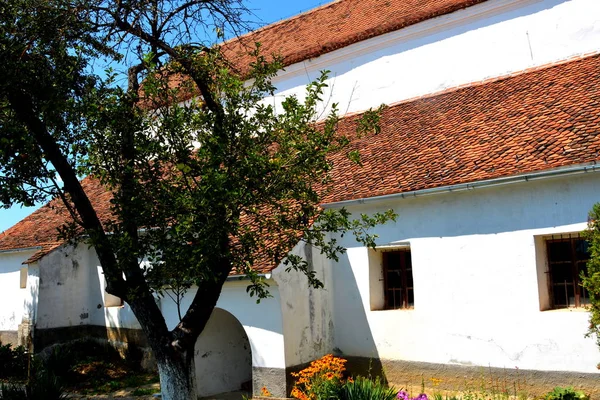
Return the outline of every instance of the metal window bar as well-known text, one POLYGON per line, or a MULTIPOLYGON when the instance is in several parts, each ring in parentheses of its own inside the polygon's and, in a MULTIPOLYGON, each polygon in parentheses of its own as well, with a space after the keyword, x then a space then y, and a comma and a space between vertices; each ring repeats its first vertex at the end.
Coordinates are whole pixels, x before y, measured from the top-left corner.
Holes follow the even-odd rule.
MULTIPOLYGON (((589 304, 589 295, 585 289, 580 285, 580 274, 586 268, 587 256, 583 259, 578 259, 576 251, 577 245, 582 245, 583 239, 577 234, 570 234, 557 237, 554 235, 546 241, 548 266, 548 283, 550 295, 552 302, 552 308, 561 308, 580 307, 589 304), (568 260, 558 260, 552 259, 552 246, 557 243, 568 243, 568 260), (558 273, 557 268, 563 268, 569 272, 571 280, 565 280, 561 282, 555 282, 554 275, 558 273), (561 291, 564 296, 564 301, 560 302, 559 295, 561 291), (569 296, 569 286, 572 290, 573 296, 569 296), (583 263, 583 267, 579 266, 583 263)), ((562 253, 560 258, 564 258, 567 255, 562 253)))
POLYGON ((409 277, 410 274, 412 281, 412 263, 407 261, 407 256, 408 250, 395 251, 383 253, 384 281, 384 291, 385 295, 384 304, 384 309, 402 309, 413 308, 414 304, 414 289, 412 285, 408 287, 409 277), (397 265, 390 265, 391 254, 399 256, 397 265), (394 282, 400 282, 399 286, 392 286, 390 277, 397 274, 398 278, 394 282), (413 291, 413 302, 409 302, 409 292, 413 291))

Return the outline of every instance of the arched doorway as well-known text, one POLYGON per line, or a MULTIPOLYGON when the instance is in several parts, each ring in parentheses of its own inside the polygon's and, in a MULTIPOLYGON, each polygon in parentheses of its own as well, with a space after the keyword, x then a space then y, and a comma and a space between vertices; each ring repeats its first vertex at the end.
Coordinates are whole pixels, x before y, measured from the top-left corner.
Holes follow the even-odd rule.
POLYGON ((220 393, 241 390, 251 391, 252 371, 252 357, 250 344, 243 326, 233 315, 223 309, 215 308, 204 330, 196 342, 195 351, 195 359, 196 379, 199 396, 209 396, 220 393))

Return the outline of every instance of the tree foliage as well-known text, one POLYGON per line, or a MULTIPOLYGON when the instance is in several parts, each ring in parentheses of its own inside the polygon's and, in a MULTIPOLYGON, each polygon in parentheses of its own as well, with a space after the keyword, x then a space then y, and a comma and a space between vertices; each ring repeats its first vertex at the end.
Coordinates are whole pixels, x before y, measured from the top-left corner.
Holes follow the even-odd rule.
MULTIPOLYGON (((250 50, 253 62, 240 72, 223 54, 221 46, 194 42, 193 29, 217 26, 221 38, 226 25, 240 30, 243 6, 235 1, 137 1, 15 0, 0 6, 0 48, 2 59, 0 89, 0 199, 5 207, 15 203, 29 204, 58 195, 72 215, 73 223, 62 231, 66 237, 77 237, 83 232, 96 251, 107 280, 107 290, 129 302, 155 353, 162 376, 169 371, 170 379, 162 381, 166 398, 175 398, 175 391, 186 392, 180 398, 194 397, 189 369, 195 341, 207 322, 227 276, 233 272, 250 276, 249 293, 260 298, 268 296, 268 287, 256 269, 285 264, 288 269, 303 272, 315 288, 323 285, 302 258, 288 255, 300 240, 316 247, 326 256, 335 260, 344 250, 330 234, 352 232, 358 241, 373 247, 374 239, 368 229, 396 218, 392 211, 354 219, 346 210, 321 209, 319 204, 330 189, 333 153, 343 153, 352 138, 337 131, 339 117, 334 104, 331 113, 321 120, 317 112, 326 84, 326 73, 307 86, 304 98, 287 97, 278 109, 264 100, 276 90, 270 81, 282 66, 276 57, 265 57, 257 44, 250 50), (169 293, 177 303, 186 289, 194 285, 198 290, 176 328, 169 330, 154 300, 155 293, 169 293), (110 219, 96 210, 78 179, 86 175, 101 182, 112 194, 110 219), (125 75, 109 70, 105 79, 93 74, 92 64, 102 57, 127 68, 125 75)), ((367 112, 359 123, 356 135, 377 130, 378 112, 367 112)), ((360 164, 359 154, 351 152, 348 157, 360 164)))
POLYGON ((593 207, 589 214, 588 230, 584 231, 584 236, 589 244, 590 259, 587 263, 587 272, 582 275, 582 284, 589 294, 590 300, 590 321, 589 334, 595 336, 600 347, 600 203, 596 203, 593 207))

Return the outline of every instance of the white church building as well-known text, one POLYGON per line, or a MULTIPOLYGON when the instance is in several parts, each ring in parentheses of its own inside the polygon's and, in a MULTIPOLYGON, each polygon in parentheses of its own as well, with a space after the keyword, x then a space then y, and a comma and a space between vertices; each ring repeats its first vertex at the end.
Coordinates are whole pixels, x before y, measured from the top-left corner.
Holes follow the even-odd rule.
MULTIPOLYGON (((377 250, 367 248, 348 238, 340 239, 348 252, 336 263, 301 245, 292 250, 305 256, 326 286, 321 290, 309 289, 305 278, 278 268, 261 271, 271 286, 272 297, 258 304, 246 294, 247 281, 233 276, 226 283, 215 310, 196 347, 197 380, 203 396, 237 389, 250 380, 257 395, 264 385, 275 397, 285 397, 290 391, 290 372, 325 354, 334 353, 348 359, 349 369, 360 372, 371 366, 399 387, 434 378, 441 380, 439 388, 452 390, 483 373, 516 380, 531 394, 571 385, 600 396, 600 351, 595 337, 586 337, 589 321, 587 292, 578 284, 589 252, 579 233, 586 228, 588 212, 600 197, 600 0, 339 0, 249 34, 226 44, 232 55, 240 41, 262 42, 264 54, 281 53, 286 66, 273 81, 279 90, 271 101, 278 103, 284 96, 303 93, 305 86, 323 70, 330 70, 328 99, 347 114, 339 129, 351 129, 357 114, 385 102, 380 134, 368 135, 351 144, 362 153, 362 168, 341 159, 335 160, 334 191, 322 206, 367 214, 392 208, 399 216, 396 222, 377 227, 377 250)), ((104 280, 95 251, 82 242, 75 245, 57 241, 57 230, 66 216, 46 205, 0 235, 0 342, 33 344, 36 352, 54 343, 85 337, 144 345, 143 334, 129 306, 104 291, 104 280)), ((83 181, 97 208, 107 207, 109 195, 90 178, 83 181)), ((175 304, 167 296, 158 301, 170 327, 178 322, 175 304)))

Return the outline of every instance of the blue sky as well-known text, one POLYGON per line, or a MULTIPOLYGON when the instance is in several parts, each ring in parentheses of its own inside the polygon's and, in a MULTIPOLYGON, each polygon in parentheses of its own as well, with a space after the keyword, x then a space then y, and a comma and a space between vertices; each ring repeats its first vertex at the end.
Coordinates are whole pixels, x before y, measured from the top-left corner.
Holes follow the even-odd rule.
MULTIPOLYGON (((253 11, 255 15, 251 20, 261 23, 266 24, 290 17, 318 6, 330 2, 322 0, 290 0, 286 1, 274 0, 246 0, 247 7, 253 11)), ((28 215, 35 211, 37 207, 23 208, 19 206, 14 206, 9 209, 4 209, 0 208, 0 232, 4 231, 28 215)))

